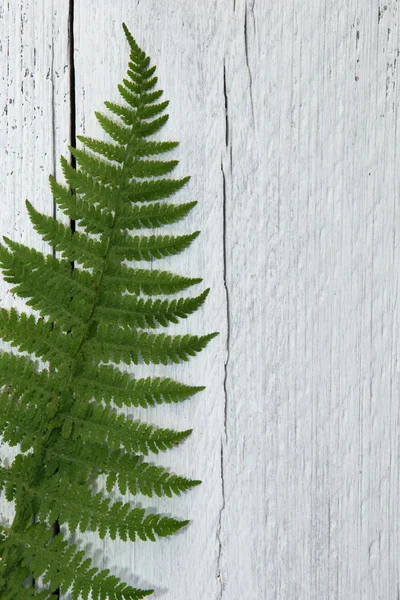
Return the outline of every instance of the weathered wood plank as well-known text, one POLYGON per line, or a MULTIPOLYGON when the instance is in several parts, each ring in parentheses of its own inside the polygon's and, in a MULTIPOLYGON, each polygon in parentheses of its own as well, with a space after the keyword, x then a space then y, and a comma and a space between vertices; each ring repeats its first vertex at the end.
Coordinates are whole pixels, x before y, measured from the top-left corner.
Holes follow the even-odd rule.
POLYGON ((223 53, 221 31, 216 34, 217 14, 206 20, 204 14, 216 11, 212 2, 196 7, 173 2, 168 8, 155 1, 143 3, 122 2, 103 6, 100 12, 95 0, 76 5, 75 24, 75 52, 77 129, 88 136, 105 137, 94 116, 94 111, 103 110, 103 100, 120 101, 117 85, 125 75, 129 53, 121 25, 123 20, 156 65, 161 89, 165 90, 165 99, 170 100, 169 121, 159 134, 160 139, 180 141, 180 145, 170 156, 181 161, 173 176, 192 175, 191 181, 176 197, 177 201, 199 200, 199 204, 185 220, 167 230, 182 233, 201 229, 202 234, 190 248, 180 255, 154 263, 154 267, 205 278, 198 291, 211 286, 211 292, 204 307, 185 322, 169 329, 171 333, 187 332, 200 333, 220 331, 221 335, 197 358, 190 361, 189 365, 174 367, 135 368, 135 374, 158 374, 170 376, 182 381, 207 385, 206 391, 178 406, 160 406, 154 409, 135 413, 150 422, 179 429, 195 428, 191 438, 178 449, 154 458, 155 462, 169 466, 173 471, 203 480, 203 485, 181 497, 165 500, 136 498, 141 504, 181 518, 194 519, 189 527, 176 536, 153 543, 137 542, 133 545, 120 542, 99 543, 94 536, 90 538, 94 548, 98 548, 98 565, 115 568, 119 575, 141 586, 155 586, 157 598, 211 599, 218 596, 217 561, 219 546, 217 536, 221 494, 221 469, 220 460, 224 397, 223 391, 226 315, 223 284, 222 193, 221 157, 224 141, 224 113, 221 66, 223 53))
POLYGON ((399 441, 399 322, 397 306, 399 258, 398 231, 399 180, 397 63, 399 51, 399 15, 397 2, 367 4, 353 0, 349 2, 300 2, 268 3, 239 1, 226 18, 232 23, 226 63, 231 162, 227 158, 227 283, 230 299, 230 344, 227 381, 228 405, 225 475, 225 507, 222 517, 222 553, 223 599, 398 599, 399 589, 399 472, 398 467, 399 441))
MULTIPOLYGON (((68 49, 68 5, 59 6, 48 0, 37 1, 22 0, 18 2, 4 2, 0 7, 0 108, 2 116, 0 122, 0 144, 3 159, 0 163, 0 179, 2 187, 2 205, 0 221, 0 237, 4 235, 47 253, 52 250, 47 244, 43 243, 30 224, 25 206, 25 198, 29 200, 37 209, 48 214, 53 214, 53 202, 48 185, 48 174, 58 174, 58 154, 66 152, 69 141, 69 72, 68 49)), ((14 306, 19 310, 25 310, 25 304, 11 294, 10 288, 0 276, 0 307, 14 306)), ((2 497, 0 514, 2 519, 12 518, 12 508, 2 497)), ((1 458, 10 460, 15 453, 1 445, 1 458)))

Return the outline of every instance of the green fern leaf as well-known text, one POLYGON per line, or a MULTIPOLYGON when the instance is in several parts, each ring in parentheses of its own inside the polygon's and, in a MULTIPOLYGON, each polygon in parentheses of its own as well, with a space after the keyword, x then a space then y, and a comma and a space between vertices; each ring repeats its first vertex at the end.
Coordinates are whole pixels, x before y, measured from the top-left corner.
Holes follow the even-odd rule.
POLYGON ((122 126, 116 121, 105 116, 98 112, 95 112, 95 115, 99 123, 106 133, 114 140, 120 144, 124 145, 128 144, 131 138, 131 131, 129 127, 122 126))
POLYGON ((78 168, 74 169, 65 157, 60 158, 65 184, 50 176, 50 188, 58 208, 69 218, 77 221, 77 231, 38 211, 27 201, 26 206, 32 224, 43 240, 52 246, 53 252, 45 255, 5 237, 0 249, 0 267, 12 290, 33 310, 33 314, 0 308, 0 339, 11 347, 0 352, 0 436, 10 445, 19 447, 11 466, 0 466, 0 489, 15 508, 15 517, 10 527, 0 527, 0 597, 5 600, 48 599, 57 589, 77 600, 139 600, 153 593, 126 584, 106 570, 99 571, 76 545, 53 531, 54 520, 74 531, 95 531, 100 538, 152 541, 175 533, 187 525, 189 521, 148 512, 132 503, 112 499, 107 495, 116 490, 123 494, 168 497, 189 491, 201 482, 170 472, 164 467, 143 460, 149 454, 156 455, 182 444, 192 430, 177 431, 137 420, 136 407, 149 408, 158 404, 182 402, 204 389, 167 378, 147 377, 139 379, 106 362, 161 364, 185 362, 205 348, 215 335, 163 334, 156 330, 186 318, 202 306, 208 294, 208 289, 194 296, 171 297, 199 283, 201 279, 127 264, 123 261, 151 261, 183 252, 197 238, 199 231, 182 235, 130 235, 133 230, 166 226, 186 218, 196 201, 170 203, 169 199, 187 184, 189 177, 169 178, 179 161, 148 159, 176 149, 178 142, 147 139, 166 123, 168 102, 160 100, 163 92, 156 89, 155 68, 123 25, 131 53, 127 74, 119 88, 123 104, 105 102, 112 117, 96 113, 100 125, 113 142, 78 137, 83 147, 70 149, 78 168), (35 589, 29 583, 40 578, 43 589, 35 589), (105 482, 105 491, 93 491, 101 481, 105 482), (12 348, 29 356, 17 355, 12 348), (128 416, 120 408, 127 407, 128 416))
POLYGON ((107 534, 114 540, 117 536, 125 541, 129 540, 134 541, 138 538, 144 541, 150 540, 155 541, 157 537, 166 537, 172 535, 187 525, 188 521, 175 519, 152 513, 147 513, 143 508, 132 508, 129 503, 113 502, 102 493, 93 494, 86 484, 75 486, 57 474, 52 478, 48 479, 43 486, 33 490, 34 494, 40 498, 40 506, 38 516, 50 523, 58 520, 60 524, 66 523, 72 533, 78 530, 85 532, 86 530, 98 532, 100 538, 104 539, 107 534))
POLYGON ((83 326, 86 317, 85 308, 88 308, 87 298, 83 295, 71 303, 72 286, 68 276, 68 266, 64 273, 67 277, 62 276, 59 269, 52 256, 47 256, 46 261, 40 253, 4 238, 9 247, 14 251, 9 253, 3 246, 0 251, 0 261, 6 273, 5 280, 12 283, 18 283, 11 290, 22 298, 29 298, 27 305, 37 309, 43 316, 48 315, 53 319, 64 325, 66 329, 76 326, 83 326))
POLYGON ((62 253, 63 257, 69 261, 75 260, 86 267, 101 268, 105 260, 107 249, 105 242, 98 242, 84 235, 71 231, 70 227, 56 221, 52 217, 47 217, 38 212, 27 202, 27 206, 31 221, 36 231, 41 234, 42 238, 53 246, 62 253))
POLYGON ((167 198, 179 190, 189 181, 190 177, 186 177, 179 180, 163 179, 162 180, 138 182, 132 182, 125 186, 122 193, 123 198, 128 202, 145 202, 158 200, 167 198))
POLYGON ((185 318, 197 310, 204 302, 208 294, 209 290, 207 290, 197 297, 183 298, 170 301, 157 299, 157 300, 138 298, 135 296, 123 295, 107 292, 103 295, 96 309, 95 313, 99 320, 117 325, 141 328, 155 328, 158 324, 166 326, 170 323, 178 323, 180 318, 185 318))
POLYGON ((27 568, 36 579, 43 576, 43 584, 48 587, 47 595, 59 589, 63 594, 70 590, 73 600, 83 599, 88 600, 89 596, 94 600, 102 600, 106 598, 114 600, 139 600, 151 594, 153 590, 142 590, 126 585, 118 578, 109 574, 108 570, 99 571, 97 568, 91 567, 91 560, 86 558, 83 551, 78 551, 75 544, 71 544, 64 539, 61 533, 52 539, 51 531, 44 525, 39 523, 29 527, 25 532, 9 532, 9 545, 13 544, 20 551, 22 566, 27 568))
POLYGON ((217 334, 211 334, 204 336, 185 335, 169 336, 162 334, 137 333, 129 328, 116 328, 112 326, 101 324, 97 328, 93 336, 87 340, 88 356, 93 356, 96 360, 119 362, 138 364, 141 358, 146 364, 166 364, 170 361, 176 363, 189 360, 189 356, 194 356, 205 348, 207 344, 217 334))
POLYGON ((162 90, 158 90, 154 92, 150 92, 146 93, 138 94, 138 85, 133 82, 123 78, 123 84, 127 89, 135 94, 137 94, 138 98, 142 100, 142 104, 146 105, 151 104, 158 100, 162 95, 162 90))
POLYGON ((113 401, 116 406, 120 407, 124 405, 147 408, 162 403, 175 403, 180 402, 205 389, 205 386, 190 386, 169 379, 153 378, 135 379, 115 368, 107 365, 102 365, 95 367, 90 366, 85 363, 84 367, 75 375, 76 386, 73 391, 83 399, 90 400, 93 396, 100 401, 108 403, 113 401))
POLYGON ((155 227, 160 227, 167 224, 175 223, 185 217, 194 206, 198 203, 194 201, 188 203, 175 205, 169 204, 154 203, 143 206, 136 206, 124 205, 116 217, 115 222, 115 227, 121 229, 135 229, 155 227))
POLYGON ((165 495, 170 497, 174 494, 179 494, 199 484, 199 480, 192 480, 169 472, 164 468, 143 461, 141 456, 111 449, 103 445, 77 440, 73 446, 61 436, 56 441, 53 447, 48 453, 49 460, 46 466, 47 476, 52 476, 54 472, 64 470, 64 474, 72 481, 84 481, 93 473, 106 475, 106 488, 110 493, 116 484, 123 495, 129 490, 131 494, 135 495, 139 493, 150 497, 154 495, 161 496, 165 495))
POLYGON ((113 289, 138 294, 143 293, 147 295, 173 294, 182 291, 195 284, 199 283, 203 280, 199 278, 190 278, 177 275, 164 271, 155 270, 135 269, 130 268, 123 265, 117 265, 114 267, 105 267, 104 278, 108 285, 113 289))
POLYGON ((77 405, 71 414, 65 414, 65 421, 68 425, 68 436, 64 434, 64 437, 80 438, 84 441, 100 443, 106 443, 109 447, 117 449, 123 448, 128 452, 137 453, 147 455, 151 452, 156 454, 160 451, 164 451, 178 445, 190 435, 191 430, 178 432, 170 429, 160 428, 138 421, 127 420, 125 415, 115 413, 108 407, 99 406, 93 403, 77 405))
POLYGON ((87 233, 106 233, 112 231, 113 221, 113 215, 112 211, 103 211, 98 207, 83 199, 71 194, 70 190, 58 184, 52 176, 49 176, 50 184, 54 199, 57 204, 70 219, 79 221, 79 225, 83 226, 87 233))
POLYGON ((83 136, 77 136, 77 139, 85 145, 89 149, 103 156, 108 159, 119 163, 123 163, 125 159, 125 151, 123 147, 116 145, 97 140, 83 136))
POLYGON ((170 172, 177 166, 178 162, 174 160, 170 161, 152 161, 148 160, 144 161, 137 161, 132 164, 132 174, 136 177, 142 178, 147 177, 154 177, 166 175, 170 172))
POLYGON ((143 260, 148 261, 178 254, 187 248, 199 236, 199 231, 192 234, 177 236, 172 236, 168 235, 164 236, 130 236, 118 233, 114 233, 114 242, 112 252, 115 257, 118 261, 127 260, 143 260))
POLYGON ((139 157, 159 155, 174 149, 180 144, 172 141, 165 142, 161 142, 145 140, 142 139, 135 142, 134 148, 135 156, 139 157))
POLYGON ((79 345, 80 339, 75 334, 67 335, 57 327, 54 327, 52 322, 44 319, 37 319, 32 315, 20 314, 14 309, 6 310, 1 308, 0 313, 0 335, 3 340, 22 351, 26 351, 45 361, 49 361, 51 369, 63 370, 69 367, 79 345))

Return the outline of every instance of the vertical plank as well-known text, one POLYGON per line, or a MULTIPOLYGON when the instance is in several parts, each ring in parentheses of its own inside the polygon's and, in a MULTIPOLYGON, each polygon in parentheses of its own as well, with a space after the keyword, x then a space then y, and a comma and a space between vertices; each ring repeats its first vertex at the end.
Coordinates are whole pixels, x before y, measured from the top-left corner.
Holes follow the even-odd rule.
MULTIPOLYGON (((26 212, 25 199, 29 200, 37 209, 48 214, 53 214, 53 202, 48 186, 48 174, 59 172, 56 158, 61 151, 65 152, 69 141, 69 75, 68 52, 68 5, 50 0, 31 1, 21 0, 17 2, 3 2, 0 7, 0 108, 2 117, 0 121, 0 145, 3 159, 0 163, 0 179, 2 186, 2 205, 0 223, 0 237, 5 236, 47 253, 51 250, 33 230, 26 212)), ((10 286, 0 277, 0 306, 4 308, 13 306, 20 310, 26 310, 23 301, 14 297, 10 291, 10 286)), ((2 497, 0 511, 1 519, 11 519, 13 512, 12 508, 2 497)), ((11 460, 15 453, 1 444, 1 458, 11 460)))
POLYGON ((227 184, 227 283, 230 300, 230 341, 227 386, 227 444, 224 450, 225 502, 222 518, 221 599, 262 598, 319 599, 396 599, 399 593, 399 478, 398 469, 399 431, 398 390, 399 321, 397 308, 399 255, 399 187, 397 62, 399 53, 399 14, 397 2, 374 3, 321 1, 273 3, 238 0, 232 8, 232 34, 227 48, 226 71, 230 134, 224 166, 227 184))
POLYGON ((114 570, 126 580, 143 587, 155 587, 155 598, 187 598, 199 600, 215 598, 219 588, 217 577, 217 557, 219 550, 217 535, 221 497, 220 452, 223 427, 223 365, 226 331, 223 279, 221 151, 224 143, 224 112, 221 69, 224 33, 223 5, 208 0, 200 5, 171 1, 167 7, 154 0, 146 2, 122 2, 105 5, 99 11, 94 0, 76 3, 75 25, 77 124, 78 132, 89 136, 105 138, 92 113, 103 108, 103 100, 121 101, 116 87, 125 75, 129 54, 121 26, 125 21, 138 42, 156 64, 161 89, 165 90, 165 99, 170 100, 168 124, 159 132, 159 139, 180 141, 179 147, 167 156, 181 161, 173 176, 192 175, 191 181, 173 200, 198 200, 199 204, 183 223, 159 231, 185 233, 201 229, 202 234, 190 248, 178 256, 152 263, 155 267, 205 279, 192 294, 211 286, 211 291, 204 307, 185 322, 168 328, 170 334, 189 332, 201 334, 220 330, 221 335, 187 365, 134 368, 136 376, 154 375, 167 376, 196 385, 207 384, 207 390, 183 404, 159 406, 152 410, 130 413, 156 424, 181 430, 193 427, 194 433, 181 447, 150 459, 169 467, 175 472, 203 480, 202 486, 180 497, 163 500, 138 497, 130 500, 176 517, 194 519, 189 527, 175 536, 152 543, 99 542, 95 535, 89 538, 93 549, 97 549, 98 564, 114 570))

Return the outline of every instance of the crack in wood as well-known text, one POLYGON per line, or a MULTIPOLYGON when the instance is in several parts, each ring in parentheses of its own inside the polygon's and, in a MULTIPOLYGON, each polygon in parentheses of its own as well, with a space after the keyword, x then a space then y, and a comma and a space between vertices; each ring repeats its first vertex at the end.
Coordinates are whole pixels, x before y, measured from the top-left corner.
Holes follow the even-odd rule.
POLYGON ((229 123, 228 100, 227 90, 226 79, 226 69, 225 62, 224 60, 223 69, 223 90, 224 96, 225 118, 225 144, 227 148, 229 144, 229 123))
POLYGON ((221 440, 221 487, 222 500, 221 507, 219 511, 217 531, 218 551, 217 562, 217 566, 216 577, 219 584, 219 588, 217 598, 216 600, 222 600, 224 592, 224 583, 221 572, 222 543, 221 537, 222 527, 222 515, 225 508, 225 495, 224 472, 224 465, 223 440, 221 440))
MULTIPOLYGON (((227 321, 226 344, 226 358, 224 364, 224 378, 223 382, 224 396, 224 435, 221 439, 220 454, 221 495, 222 499, 218 517, 217 535, 218 547, 216 577, 219 584, 219 588, 217 600, 222 600, 224 589, 224 582, 222 576, 221 562, 222 554, 222 541, 221 537, 222 531, 222 517, 225 506, 225 492, 224 469, 224 444, 226 444, 228 439, 227 426, 227 411, 228 405, 227 382, 229 357, 230 335, 230 316, 229 293, 227 282, 227 258, 226 235, 226 179, 222 159, 221 162, 222 186, 222 192, 223 200, 222 204, 223 216, 223 278, 226 301, 226 315, 227 321)), ((224 69, 224 84, 225 104, 227 107, 227 99, 225 81, 225 66, 224 69)))
MULTIPOLYGON (((248 6, 247 1, 245 5, 244 24, 244 35, 245 57, 246 65, 249 76, 249 91, 252 117, 253 127, 255 122, 254 115, 254 108, 252 86, 252 73, 250 67, 249 61, 248 44, 248 6)), ((254 12, 253 14, 253 22, 254 20, 254 12)), ((251 10, 253 11, 253 6, 251 10)))
MULTIPOLYGON (((70 74, 69 84, 70 98, 70 143, 72 147, 76 147, 76 100, 75 77, 74 37, 74 17, 75 11, 74 0, 69 0, 68 31, 69 52, 70 74)), ((74 232, 76 228, 76 221, 71 218, 70 223, 71 230, 74 232)), ((75 157, 71 155, 71 166, 76 169, 76 161, 75 157)))
MULTIPOLYGON (((54 177, 56 174, 56 127, 55 122, 56 118, 55 103, 55 95, 54 72, 54 35, 52 35, 51 56, 50 80, 51 82, 51 118, 52 140, 52 172, 54 177)), ((53 218, 56 219, 57 217, 57 204, 53 198, 53 218)), ((52 253, 54 259, 56 256, 56 252, 53 246, 52 253)))
MULTIPOLYGON (((76 148, 76 101, 75 78, 74 36, 74 0, 69 0, 68 23, 68 38, 69 60, 69 87, 70 109, 70 145, 76 148)), ((53 154, 53 173, 56 174, 56 168, 55 147, 56 143, 55 136, 55 97, 54 74, 54 36, 52 42, 51 82, 52 84, 52 132, 53 154)), ((57 519, 52 526, 53 535, 56 536, 60 534, 60 524, 57 519)), ((51 594, 55 598, 61 599, 61 591, 59 587, 51 594)), ((76 228, 76 221, 70 218, 70 227, 73 233, 76 228)), ((76 161, 75 157, 71 155, 71 166, 76 169, 76 161)), ((56 204, 53 200, 53 215, 56 219, 56 204)), ((74 270, 74 262, 71 262, 71 269, 74 270)), ((53 248, 53 257, 55 257, 55 248, 53 248)))
POLYGON ((229 292, 227 282, 227 255, 226 232, 226 179, 222 160, 221 163, 222 182, 223 198, 223 203, 222 205, 223 211, 223 279, 225 292, 226 304, 227 333, 226 338, 226 357, 224 365, 224 383, 223 381, 225 403, 224 406, 224 425, 225 441, 227 441, 227 380, 230 344, 230 303, 229 292))

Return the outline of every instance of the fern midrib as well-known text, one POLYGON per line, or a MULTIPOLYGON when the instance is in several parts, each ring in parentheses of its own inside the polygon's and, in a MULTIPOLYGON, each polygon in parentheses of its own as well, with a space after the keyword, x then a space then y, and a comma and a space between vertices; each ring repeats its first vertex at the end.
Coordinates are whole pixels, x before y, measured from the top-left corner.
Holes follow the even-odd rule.
MULTIPOLYGON (((99 303, 99 296, 108 262, 113 234, 116 228, 115 227, 121 203, 121 189, 125 182, 127 161, 130 156, 130 144, 127 144, 125 148, 124 160, 122 164, 121 173, 121 183, 118 189, 118 193, 116 196, 116 205, 111 228, 107 231, 108 235, 106 250, 98 282, 96 287, 91 310, 87 320, 86 330, 82 335, 81 340, 70 363, 64 388, 68 389, 74 376, 75 370, 79 356, 88 338, 89 333, 94 320, 94 316, 96 308, 99 303)), ((61 431, 63 423, 59 424, 54 429, 61 431)), ((60 411, 54 418, 63 414, 60 411)), ((51 445, 47 445, 47 450, 50 450, 51 445)), ((72 400, 70 409, 74 403, 72 400)))
MULTIPOLYGON (((66 383, 68 387, 73 376, 73 368, 76 364, 78 355, 81 351, 83 346, 87 339, 88 334, 93 321, 94 314, 97 304, 98 306, 99 293, 104 277, 105 271, 108 265, 107 261, 109 256, 112 237, 114 232, 121 201, 121 190, 122 182, 118 189, 117 202, 111 227, 108 231, 109 233, 107 244, 107 249, 106 251, 98 285, 95 289, 95 294, 91 312, 89 316, 85 334, 84 333, 77 349, 71 365, 70 364, 69 372, 66 383)), ((126 166, 126 161, 129 156, 128 152, 129 148, 129 144, 127 144, 121 173, 123 176, 126 166)))

